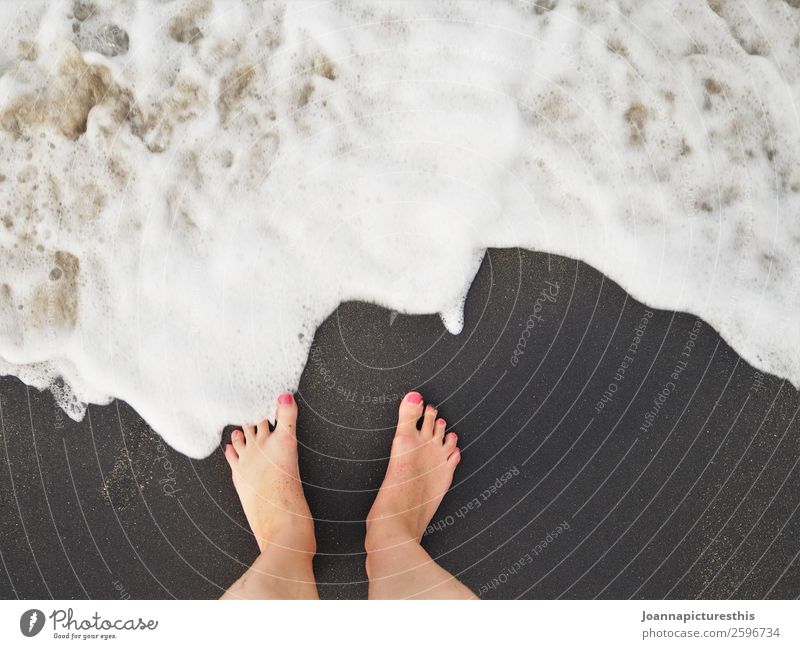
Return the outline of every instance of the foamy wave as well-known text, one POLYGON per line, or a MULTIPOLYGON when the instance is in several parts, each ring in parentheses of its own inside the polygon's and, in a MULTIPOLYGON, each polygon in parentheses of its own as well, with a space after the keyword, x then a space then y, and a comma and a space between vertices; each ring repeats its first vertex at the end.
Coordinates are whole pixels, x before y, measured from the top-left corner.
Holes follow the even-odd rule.
POLYGON ((0 170, 0 369, 38 387, 51 387, 68 414, 80 418, 87 402, 129 401, 172 446, 196 458, 212 452, 225 424, 270 416, 276 393, 297 385, 316 326, 344 299, 365 299, 407 313, 441 313, 448 330, 460 330, 462 302, 486 247, 520 246, 579 258, 595 266, 650 306, 694 312, 714 326, 749 363, 800 384, 800 183, 798 93, 800 11, 784 0, 741 2, 596 3, 561 0, 432 3, 422 2, 34 2, 0 3, 0 140, 3 155, 0 170))

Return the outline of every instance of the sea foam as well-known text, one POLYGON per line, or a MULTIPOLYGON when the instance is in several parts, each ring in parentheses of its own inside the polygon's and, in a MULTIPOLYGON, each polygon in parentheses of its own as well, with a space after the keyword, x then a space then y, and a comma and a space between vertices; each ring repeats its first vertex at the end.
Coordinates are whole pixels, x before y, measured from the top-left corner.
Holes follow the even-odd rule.
POLYGON ((405 313, 439 313, 450 332, 459 332, 464 298, 486 248, 517 246, 584 259, 650 306, 688 311, 704 318, 752 365, 800 384, 800 135, 797 104, 800 67, 800 12, 795 1, 592 2, 584 0, 414 2, 26 1, 0 3, 0 371, 52 391, 67 414, 80 419, 87 403, 126 399, 172 446, 193 457, 204 457, 218 445, 223 425, 271 416, 277 392, 296 387, 317 325, 343 300, 368 300, 405 313))

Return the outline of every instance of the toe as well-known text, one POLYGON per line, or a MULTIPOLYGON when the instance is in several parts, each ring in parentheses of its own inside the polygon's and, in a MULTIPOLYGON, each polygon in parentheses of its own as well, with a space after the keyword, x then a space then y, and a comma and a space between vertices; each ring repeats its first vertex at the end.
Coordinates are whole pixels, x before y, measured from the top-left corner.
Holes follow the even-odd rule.
POLYGON ((278 401, 277 414, 275 432, 278 433, 288 434, 295 438, 296 432, 296 423, 298 411, 297 404, 291 393, 286 392, 279 396, 278 401))
POLYGON ((248 443, 253 443, 256 439, 256 427, 246 423, 243 427, 245 440, 248 443))
POLYGON ((434 430, 434 438, 441 442, 445 434, 446 422, 443 418, 436 419, 434 430))
POLYGON ((429 404, 425 410, 421 433, 423 437, 430 438, 433 436, 436 421, 437 409, 433 406, 429 404))
POLYGON ((446 450, 451 454, 456 448, 458 438, 456 432, 450 432, 445 435, 444 440, 444 446, 446 450))
POLYGON ((257 424, 257 428, 256 435, 257 439, 266 439, 269 435, 270 431, 269 428, 269 424, 266 419, 257 424))
POLYGON ((231 434, 231 439, 233 448, 237 455, 237 456, 243 452, 245 447, 245 438, 244 433, 240 430, 234 430, 231 434))
POLYGON ((448 457, 447 462, 453 466, 457 465, 460 461, 461 457, 460 449, 456 448, 448 457))
POLYGON ((225 449, 225 455, 226 459, 231 467, 232 469, 238 460, 238 455, 233 445, 231 444, 226 444, 225 449))
POLYGON ((400 405, 399 410, 397 430, 397 435, 408 434, 417 434, 416 424, 422 414, 423 404, 423 400, 422 395, 418 392, 409 392, 405 396, 400 405))

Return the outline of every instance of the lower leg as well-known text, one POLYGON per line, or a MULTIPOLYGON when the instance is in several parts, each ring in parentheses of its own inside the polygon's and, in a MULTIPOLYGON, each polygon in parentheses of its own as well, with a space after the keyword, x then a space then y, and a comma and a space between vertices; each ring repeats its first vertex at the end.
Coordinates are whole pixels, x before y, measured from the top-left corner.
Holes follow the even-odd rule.
POLYGON ((416 429, 416 423, 423 414, 422 396, 412 391, 401 403, 398 425, 393 444, 387 473, 367 520, 367 535, 365 545, 367 552, 366 566, 369 580, 369 598, 374 599, 477 599, 475 595, 451 574, 438 565, 420 545, 421 537, 449 487, 460 456, 455 433, 445 434, 446 421, 436 418, 437 410, 431 406, 425 408, 421 430, 416 429))

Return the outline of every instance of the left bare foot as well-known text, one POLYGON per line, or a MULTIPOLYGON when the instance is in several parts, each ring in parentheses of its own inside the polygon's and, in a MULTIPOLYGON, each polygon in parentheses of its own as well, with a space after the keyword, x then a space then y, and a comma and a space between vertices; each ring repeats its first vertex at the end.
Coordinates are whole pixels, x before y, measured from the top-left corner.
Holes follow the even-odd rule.
POLYGON ((366 550, 370 552, 409 542, 418 543, 451 484, 455 469, 460 460, 456 433, 446 433, 446 420, 437 417, 437 411, 431 404, 424 408, 422 396, 416 391, 406 395, 400 405, 398 422, 386 475, 367 519, 366 550), (416 423, 423 416, 422 428, 417 430, 416 423))

